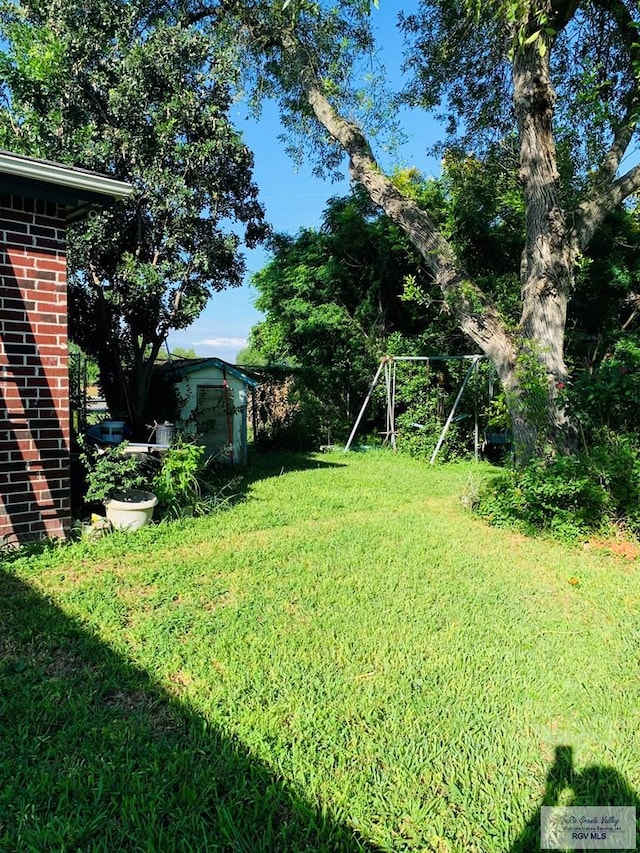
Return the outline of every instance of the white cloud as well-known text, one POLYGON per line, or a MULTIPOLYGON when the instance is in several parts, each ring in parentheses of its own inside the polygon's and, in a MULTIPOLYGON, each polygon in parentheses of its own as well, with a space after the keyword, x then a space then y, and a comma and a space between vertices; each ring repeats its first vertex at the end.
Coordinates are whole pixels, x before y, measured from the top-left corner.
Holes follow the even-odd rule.
POLYGON ((224 347, 243 348, 247 345, 247 341, 245 338, 223 337, 217 337, 213 338, 208 338, 193 342, 193 346, 210 347, 217 348, 224 347))

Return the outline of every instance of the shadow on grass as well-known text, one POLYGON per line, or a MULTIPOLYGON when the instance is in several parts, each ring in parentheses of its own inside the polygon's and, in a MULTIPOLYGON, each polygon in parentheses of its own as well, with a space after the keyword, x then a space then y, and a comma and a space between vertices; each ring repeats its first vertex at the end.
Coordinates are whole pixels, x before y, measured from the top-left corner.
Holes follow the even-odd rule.
POLYGON ((294 789, 204 719, 155 684, 148 674, 130 664, 13 575, 0 570, 0 849, 6 853, 60 851, 235 851, 251 853, 262 851, 376 851, 350 827, 309 803, 294 789))
POLYGON ((539 808, 528 823, 521 835, 510 849, 510 853, 537 853, 541 848, 541 807, 546 806, 557 806, 563 793, 562 806, 632 806, 636 808, 636 816, 640 818, 640 802, 637 794, 622 775, 612 767, 596 765, 586 767, 580 771, 575 770, 573 764, 573 751, 571 746, 557 746, 555 753, 555 759, 547 775, 545 793, 539 808))
POLYGON ((347 459, 335 454, 320 459, 318 454, 288 451, 266 451, 257 449, 252 451, 245 473, 250 480, 257 480, 281 475, 285 473, 296 471, 346 467, 347 459))
POLYGON ((253 449, 250 454, 248 465, 244 468, 236 470, 222 468, 218 470, 217 479, 217 486, 221 491, 221 496, 229 498, 231 503, 236 503, 244 501, 252 485, 261 480, 282 476, 292 472, 341 468, 346 466, 346 461, 336 461, 336 456, 325 459, 319 459, 317 454, 293 451, 269 450, 253 449))

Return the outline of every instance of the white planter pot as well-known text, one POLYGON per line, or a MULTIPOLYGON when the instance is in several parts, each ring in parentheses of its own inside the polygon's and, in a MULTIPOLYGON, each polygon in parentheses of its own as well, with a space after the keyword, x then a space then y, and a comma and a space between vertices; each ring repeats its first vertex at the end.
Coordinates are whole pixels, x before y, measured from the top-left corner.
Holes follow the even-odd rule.
POLYGON ((107 518, 114 529, 125 530, 137 530, 151 521, 154 509, 157 503, 157 497, 149 492, 132 490, 124 492, 116 492, 112 498, 104 502, 107 518))

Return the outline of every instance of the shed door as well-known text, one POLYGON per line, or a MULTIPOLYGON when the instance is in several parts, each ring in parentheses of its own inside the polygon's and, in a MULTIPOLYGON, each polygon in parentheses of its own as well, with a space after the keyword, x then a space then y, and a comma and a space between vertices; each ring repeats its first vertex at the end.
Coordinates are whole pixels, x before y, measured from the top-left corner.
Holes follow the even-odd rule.
POLYGON ((210 452, 216 453, 224 446, 233 443, 233 416, 234 412, 233 397, 233 389, 220 385, 197 385, 196 425, 198 433, 210 452))

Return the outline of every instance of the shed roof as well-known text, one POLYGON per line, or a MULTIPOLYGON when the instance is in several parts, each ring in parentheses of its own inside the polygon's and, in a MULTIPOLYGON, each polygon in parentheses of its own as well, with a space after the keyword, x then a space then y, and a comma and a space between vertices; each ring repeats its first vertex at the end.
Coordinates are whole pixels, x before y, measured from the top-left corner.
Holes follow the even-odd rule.
POLYGON ((260 380, 237 366, 216 357, 204 357, 200 358, 181 358, 158 365, 156 369, 173 381, 177 381, 186 375, 201 371, 214 366, 223 372, 228 373, 247 385, 253 387, 260 385, 260 380))
POLYGON ((4 151, 0 151, 0 192, 57 202, 66 208, 67 220, 75 220, 97 206, 101 207, 129 196, 133 191, 131 184, 88 170, 4 151))

